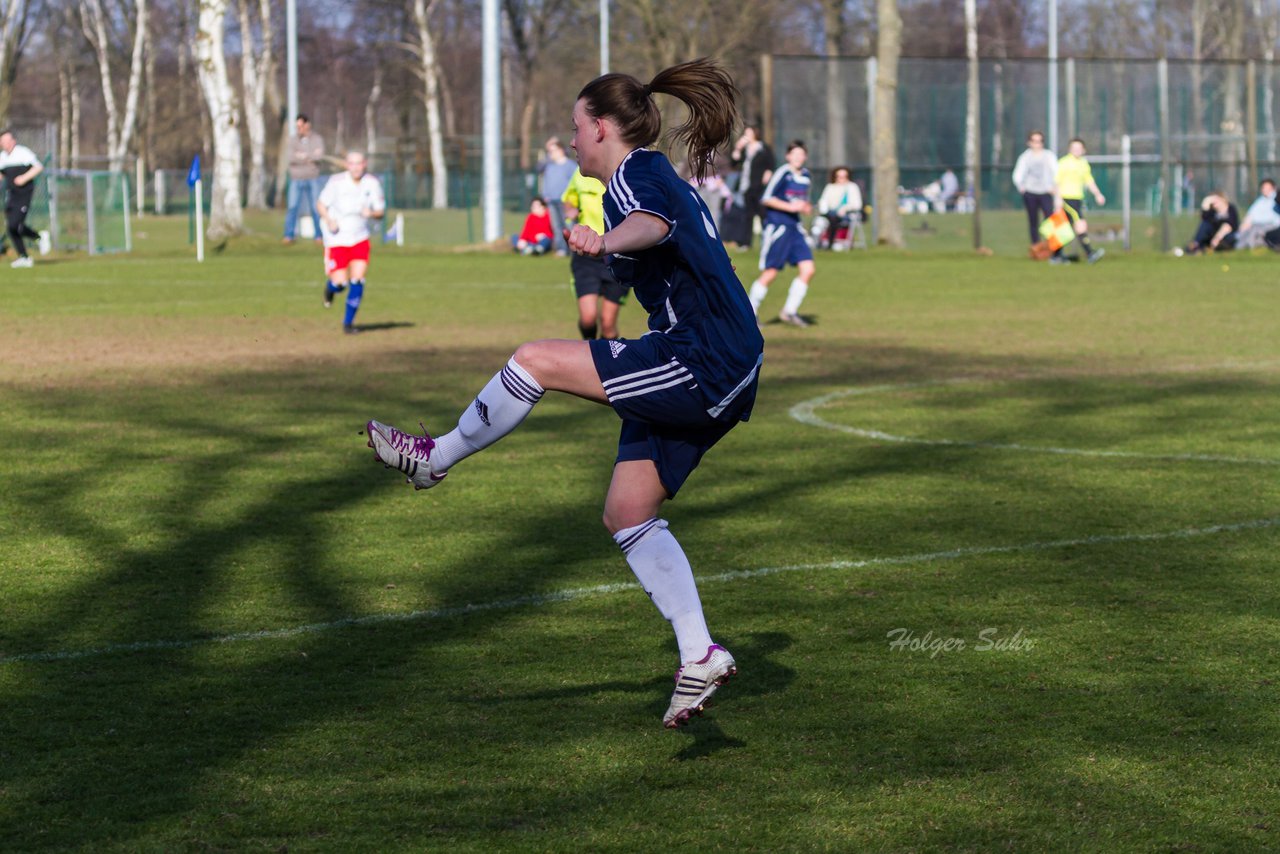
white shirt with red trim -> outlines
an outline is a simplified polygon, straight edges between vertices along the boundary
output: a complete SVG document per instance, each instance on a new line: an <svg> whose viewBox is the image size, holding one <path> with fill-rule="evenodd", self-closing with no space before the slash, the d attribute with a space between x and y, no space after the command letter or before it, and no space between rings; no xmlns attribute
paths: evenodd
<svg viewBox="0 0 1280 854"><path fill-rule="evenodd" d="M370 238L369 222L362 212L366 209L377 212L385 212L386 205L382 187L378 179L367 173L357 182L346 171L330 176L319 198L338 225L337 232L331 232L326 224L323 229L324 246L353 246Z"/></svg>

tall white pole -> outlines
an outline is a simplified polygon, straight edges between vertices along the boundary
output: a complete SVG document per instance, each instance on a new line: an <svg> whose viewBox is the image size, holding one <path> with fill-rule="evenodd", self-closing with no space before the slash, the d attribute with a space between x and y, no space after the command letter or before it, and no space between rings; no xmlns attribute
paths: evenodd
<svg viewBox="0 0 1280 854"><path fill-rule="evenodd" d="M599 0L600 18L600 75L608 74L610 61L609 50L610 46L609 39L610 19L609 0Z"/></svg>
<svg viewBox="0 0 1280 854"><path fill-rule="evenodd" d="M288 113L287 124L291 136L296 136L296 124L295 120L299 112L298 93L297 15L296 0L286 0L287 106Z"/></svg>
<svg viewBox="0 0 1280 854"><path fill-rule="evenodd" d="M1048 0L1048 53L1049 63L1048 74L1048 146L1051 151L1061 155L1058 142L1058 0Z"/></svg>
<svg viewBox="0 0 1280 854"><path fill-rule="evenodd" d="M501 56L499 0L482 0L482 93L483 173L482 200L484 240L489 243L502 237L501 205L502 199L502 145L500 63Z"/></svg>

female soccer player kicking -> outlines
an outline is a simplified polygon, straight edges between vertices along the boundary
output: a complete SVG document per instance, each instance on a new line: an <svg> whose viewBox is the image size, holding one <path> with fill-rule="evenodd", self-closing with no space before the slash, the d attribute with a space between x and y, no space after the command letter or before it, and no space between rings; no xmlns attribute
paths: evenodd
<svg viewBox="0 0 1280 854"><path fill-rule="evenodd" d="M606 258L619 282L630 285L649 315L650 334L637 339L576 341L542 340L524 344L464 410L455 429L437 439L413 435L374 421L367 422L369 442L379 461L404 473L417 489L436 486L456 463L499 440L518 426L547 390L561 391L612 407L622 420L619 448L602 518L646 592L674 629L681 654L675 690L662 723L671 729L683 725L736 670L734 658L708 632L690 563L659 513L662 502L673 497L705 453L738 422L750 417L764 348L750 304L721 243L708 209L662 153L646 149L658 138L662 121L652 93L670 94L684 101L691 116L673 135L687 146L695 172L705 173L715 150L730 141L738 115L732 78L711 60L697 60L661 71L647 86L629 75L607 74L589 83L580 93L573 110L575 148L582 173L606 183L604 235L580 223L569 234L569 247L577 254Z"/></svg>

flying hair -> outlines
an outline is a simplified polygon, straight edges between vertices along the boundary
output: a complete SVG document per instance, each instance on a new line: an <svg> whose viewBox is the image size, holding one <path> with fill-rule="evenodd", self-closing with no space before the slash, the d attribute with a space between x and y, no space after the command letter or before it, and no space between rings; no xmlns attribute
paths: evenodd
<svg viewBox="0 0 1280 854"><path fill-rule="evenodd" d="M661 115L652 97L656 93L671 95L684 102L689 112L689 119L668 133L668 138L687 148L690 173L697 179L705 178L712 168L715 152L730 142L739 119L737 104L738 90L729 74L717 63L707 58L701 58L660 71L647 85L630 75L616 73L606 74L588 83L579 94L588 115L594 118L610 118L618 125L623 141L637 147L649 146L658 140L661 130Z"/></svg>

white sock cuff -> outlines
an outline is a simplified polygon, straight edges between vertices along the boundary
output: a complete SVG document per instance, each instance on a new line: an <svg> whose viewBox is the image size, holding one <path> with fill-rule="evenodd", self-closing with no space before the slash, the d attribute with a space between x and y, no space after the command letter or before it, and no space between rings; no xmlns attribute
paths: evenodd
<svg viewBox="0 0 1280 854"><path fill-rule="evenodd" d="M634 549L655 532L667 529L668 523L664 520L654 517L640 525L620 530L614 534L614 539L625 555L629 555Z"/></svg>
<svg viewBox="0 0 1280 854"><path fill-rule="evenodd" d="M543 395L545 391L535 379L512 357L500 373L501 382L506 390L514 397L531 405L537 403Z"/></svg>

